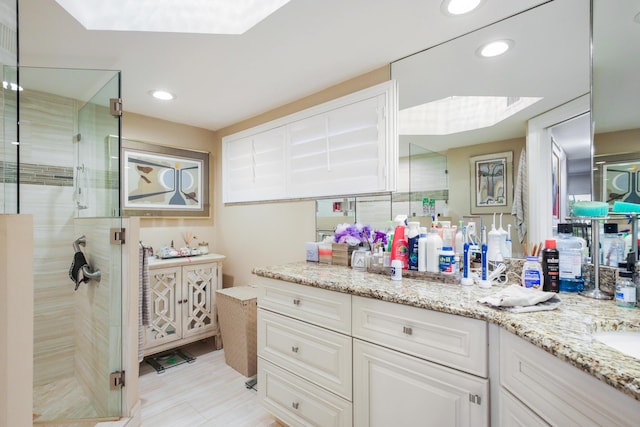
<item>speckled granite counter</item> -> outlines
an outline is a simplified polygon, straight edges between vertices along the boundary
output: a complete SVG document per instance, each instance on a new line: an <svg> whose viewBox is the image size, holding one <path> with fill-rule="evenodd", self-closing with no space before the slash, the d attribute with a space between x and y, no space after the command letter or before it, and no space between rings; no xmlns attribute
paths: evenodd
<svg viewBox="0 0 640 427"><path fill-rule="evenodd" d="M514 314L477 303L477 299L498 291L498 286L483 290L475 286L469 287L404 278L401 282L391 281L388 276L373 274L345 267L303 262L252 269L253 273L260 276L418 307L492 322L517 335L640 401L640 360L626 355L591 338L590 332L623 330L640 331L640 309L618 308L613 301L599 301L572 294L558 294L562 302L559 310Z"/></svg>

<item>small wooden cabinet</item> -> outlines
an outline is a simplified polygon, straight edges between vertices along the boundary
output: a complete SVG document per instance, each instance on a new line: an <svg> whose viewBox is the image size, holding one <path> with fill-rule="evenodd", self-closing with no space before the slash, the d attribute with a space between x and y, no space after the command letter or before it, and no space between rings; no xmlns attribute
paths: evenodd
<svg viewBox="0 0 640 427"><path fill-rule="evenodd" d="M154 260L149 266L149 300L151 308L150 324L145 328L144 341L144 355L149 355L212 336L219 337L219 329L215 301L216 290L222 288L222 263L224 256L212 254L199 257L165 260Z"/></svg>

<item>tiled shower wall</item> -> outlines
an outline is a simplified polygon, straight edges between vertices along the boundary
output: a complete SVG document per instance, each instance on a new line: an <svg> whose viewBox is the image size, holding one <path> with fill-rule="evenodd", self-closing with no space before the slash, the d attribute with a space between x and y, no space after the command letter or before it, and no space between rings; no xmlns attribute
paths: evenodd
<svg viewBox="0 0 640 427"><path fill-rule="evenodd" d="M20 181L21 213L32 214L34 225L34 385L41 385L74 375L75 341L74 335L75 317L73 284L67 275L73 254L72 243L74 239L73 168L74 156L73 136L76 131L76 118L77 104L75 100L26 90L21 93L20 106L21 137L20 154Z"/></svg>
<svg viewBox="0 0 640 427"><path fill-rule="evenodd" d="M21 95L20 195L21 213L33 214L34 223L34 385L41 385L76 375L85 392L91 397L99 413L107 409L106 389L96 384L109 385L105 375L110 371L106 359L113 344L109 342L109 322L113 289L109 285L110 267L117 267L107 260L113 247L109 244L108 220L78 219L74 197L74 154L77 158L77 144L84 144L84 163L89 170L99 170L96 163L103 162L107 153L100 137L97 144L93 143L104 127L99 122L81 142L76 142L78 101L50 94L25 90ZM102 269L105 278L99 283L85 284L76 292L68 274L73 255L72 242L83 234L87 234L86 257ZM110 200L106 195L113 186L117 187L117 176L115 182L103 183L100 190L91 191L85 215L96 216ZM89 185L95 185L95 180L89 180ZM12 171L5 176L16 176ZM108 177L103 173L96 173L103 177Z"/></svg>

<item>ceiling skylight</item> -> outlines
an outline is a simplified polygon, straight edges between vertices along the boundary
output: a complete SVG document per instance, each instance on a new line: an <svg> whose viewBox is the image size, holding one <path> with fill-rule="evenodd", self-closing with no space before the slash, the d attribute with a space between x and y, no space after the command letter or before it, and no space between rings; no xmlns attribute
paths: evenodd
<svg viewBox="0 0 640 427"><path fill-rule="evenodd" d="M398 117L399 133L405 135L447 135L492 126L502 121L542 99L538 97L507 97L485 96L454 96L401 110Z"/></svg>
<svg viewBox="0 0 640 427"><path fill-rule="evenodd" d="M286 4L290 0L109 0L55 0L61 6L88 30L131 31L224 34L242 34Z"/></svg>

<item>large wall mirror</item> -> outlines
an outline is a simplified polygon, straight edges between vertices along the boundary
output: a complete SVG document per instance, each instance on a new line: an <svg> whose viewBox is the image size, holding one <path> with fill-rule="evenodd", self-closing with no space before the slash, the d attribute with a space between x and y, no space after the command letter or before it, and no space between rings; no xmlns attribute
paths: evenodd
<svg viewBox="0 0 640 427"><path fill-rule="evenodd" d="M611 203L617 201L640 203L640 101L640 0L593 0L593 110L595 134L594 139L594 199Z"/></svg>
<svg viewBox="0 0 640 427"><path fill-rule="evenodd" d="M521 247L517 244L516 217L511 216L521 164L522 152L540 162L540 151L545 153L543 167L528 171L529 178L522 183L532 192L548 200L544 207L552 225L552 214L559 220L565 212L553 211L553 191L563 189L566 200L568 187L568 165L582 163L581 179L583 184L580 192L590 193L590 155L589 120L584 118L585 107L567 110L550 125L567 124L561 129L545 128L546 139L527 146L527 128L530 120L580 99L588 99L589 90L590 4L582 0L562 0L528 5L526 10L396 62L392 63L392 78L399 82L399 137L445 157L448 171L448 212L454 224L465 215L481 215L485 224L490 224L493 212L504 214L504 229L510 223L513 227L514 255L521 253ZM483 57L479 54L481 46L494 40L506 40L511 48L501 56ZM562 146L574 126L581 135L581 151ZM536 221L539 216L538 205L529 206L528 221ZM551 162L556 159L560 170L554 170ZM577 157L583 158L579 163L573 160Z"/></svg>

